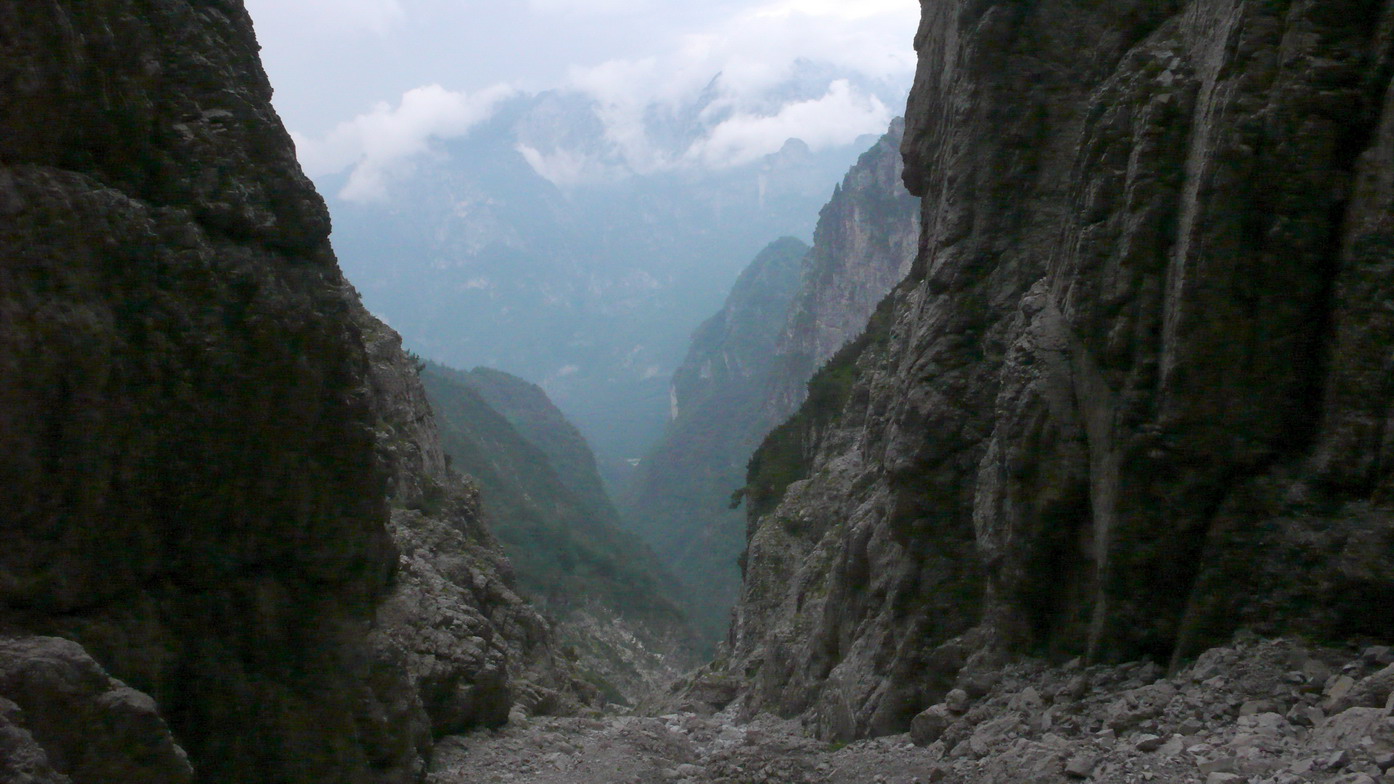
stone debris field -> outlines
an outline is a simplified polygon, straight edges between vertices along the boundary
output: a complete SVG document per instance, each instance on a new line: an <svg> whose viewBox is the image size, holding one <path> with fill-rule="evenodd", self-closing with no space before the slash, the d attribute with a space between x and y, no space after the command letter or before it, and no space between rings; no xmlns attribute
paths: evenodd
<svg viewBox="0 0 1394 784"><path fill-rule="evenodd" d="M503 729L447 739L436 750L430 784L529 782L539 784L803 784L1055 783L1085 782L1187 784L1394 784L1394 651L1382 646L1350 651L1313 648L1296 641L1247 639L1209 651L1170 677L1154 663L1083 667L1075 663L1053 667L1032 660L964 678L945 700L916 716L911 733L843 744L810 738L798 721L764 716L739 724L739 704L712 716L680 712L657 717L608 716L518 719Z"/></svg>

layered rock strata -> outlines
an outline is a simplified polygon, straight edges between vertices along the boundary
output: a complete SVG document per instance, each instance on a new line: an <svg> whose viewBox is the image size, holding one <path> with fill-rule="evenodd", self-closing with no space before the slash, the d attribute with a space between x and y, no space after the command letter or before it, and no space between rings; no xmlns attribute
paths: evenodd
<svg viewBox="0 0 1394 784"><path fill-rule="evenodd" d="M912 274L875 313L868 334L838 355L810 384L811 400L756 453L747 492L753 500L745 589L731 637L729 671L751 676L742 707L804 716L826 737L896 732L953 688L959 675L1021 650L1086 659L1180 661L1242 627L1328 638L1394 635L1387 610L1394 586L1394 518L1390 513L1388 348L1394 147L1394 103L1390 102L1394 5L1378 2L1130 2L1088 6L1051 0L1011 3L961 1L926 4L916 41L921 63L905 120L905 183L923 198L921 247Z"/></svg>

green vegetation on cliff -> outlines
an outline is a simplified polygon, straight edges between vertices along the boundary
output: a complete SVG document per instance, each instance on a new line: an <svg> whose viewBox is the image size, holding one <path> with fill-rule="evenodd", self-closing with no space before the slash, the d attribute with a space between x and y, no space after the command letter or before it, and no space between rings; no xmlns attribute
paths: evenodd
<svg viewBox="0 0 1394 784"><path fill-rule="evenodd" d="M627 523L646 538L689 589L689 608L704 637L711 642L723 636L740 585L737 560L745 544L743 516L728 504L733 490L741 485L743 462L771 423L763 405L770 362L809 247L795 238L784 238L769 245L740 276L721 311L696 330L688 355L673 379L674 416L664 435L638 467L635 479L623 502Z"/></svg>
<svg viewBox="0 0 1394 784"><path fill-rule="evenodd" d="M513 563L521 586L559 618L583 599L593 599L629 619L661 629L685 631L685 623L664 568L637 538L619 528L617 516L600 483L593 458L578 432L561 416L540 388L504 373L485 369L465 372L428 362L421 376L441 429L442 445L454 468L472 477L480 486L485 516Z"/></svg>

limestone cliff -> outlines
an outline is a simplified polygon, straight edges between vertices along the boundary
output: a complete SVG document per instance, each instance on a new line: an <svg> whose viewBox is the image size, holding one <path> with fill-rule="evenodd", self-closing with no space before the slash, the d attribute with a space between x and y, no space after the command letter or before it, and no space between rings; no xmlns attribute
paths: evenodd
<svg viewBox="0 0 1394 784"><path fill-rule="evenodd" d="M1386 2L1211 0L1093 4L948 0L925 4L916 43L921 62L905 120L905 183L923 198L921 247L911 275L878 310L866 335L836 357L810 384L811 400L757 452L749 479L753 515L745 586L726 667L754 678L741 697L745 709L803 715L828 738L892 732L1003 653L1030 651L1065 657L1182 659L1244 627L1324 638L1394 635L1387 607L1394 596L1394 518L1390 515L1389 365L1394 169L1394 4Z"/></svg>
<svg viewBox="0 0 1394 784"><path fill-rule="evenodd" d="M797 409L806 396L806 384L816 370L864 330L878 303L908 274L919 245L919 202L902 185L902 160L899 150L904 131L904 119L897 118L883 137L856 162L821 212L809 255L804 261L798 289L792 300L776 344L765 397L766 429L785 419Z"/></svg>
<svg viewBox="0 0 1394 784"><path fill-rule="evenodd" d="M918 242L918 203L901 184L902 121L898 120L850 169L821 212L811 249L789 238L775 243L758 257L737 282L722 310L695 333L689 352L672 385L673 417L663 437L639 466L625 502L627 516L648 535L676 572L697 590L696 614L714 640L724 635L739 586L738 557L745 545L744 515L729 507L732 491L741 485L747 460L766 433L800 405L812 372L862 331L877 302L908 273Z"/></svg>
<svg viewBox="0 0 1394 784"><path fill-rule="evenodd" d="M384 353L365 351L364 335L379 344L334 262L325 207L297 165L291 141L272 110L249 18L239 0L114 0L99 3L0 1L0 452L0 636L0 715L20 767L5 774L81 781L182 780L190 771L205 782L405 782L418 776L432 733L501 720L521 689L511 680L537 661L536 700L568 688L549 680L544 630L508 587L507 570L469 512L469 492L450 483L423 411L392 403L393 390L421 396L383 373ZM392 434L394 411L412 414L411 432ZM393 505L439 502L437 514L388 507Z"/></svg>

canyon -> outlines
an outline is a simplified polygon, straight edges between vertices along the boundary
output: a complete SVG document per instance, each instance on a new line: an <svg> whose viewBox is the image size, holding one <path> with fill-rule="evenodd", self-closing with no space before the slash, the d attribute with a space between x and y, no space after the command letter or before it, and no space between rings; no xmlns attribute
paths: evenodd
<svg viewBox="0 0 1394 784"><path fill-rule="evenodd" d="M0 501L0 782L800 782L1071 781L1372 784L1394 780L1394 516L1390 510L1394 246L1394 4L1386 0L1127 0L1116 2L950 0L922 4L918 75L902 121L856 164L825 209L811 248L784 239L769 248L702 330L677 376L666 460L701 457L708 497L736 491L746 510L664 531L702 565L704 535L741 559L734 617L710 661L663 686L610 649L617 616L648 623L651 648L689 634L661 559L624 534L589 453L535 386L488 371L450 371L407 354L400 335L366 310L336 264L328 215L273 110L250 19L239 0L110 0L93 3L5 1L0 4ZM704 454L682 443L707 425L719 435ZM545 548L504 552L546 533Z"/></svg>

